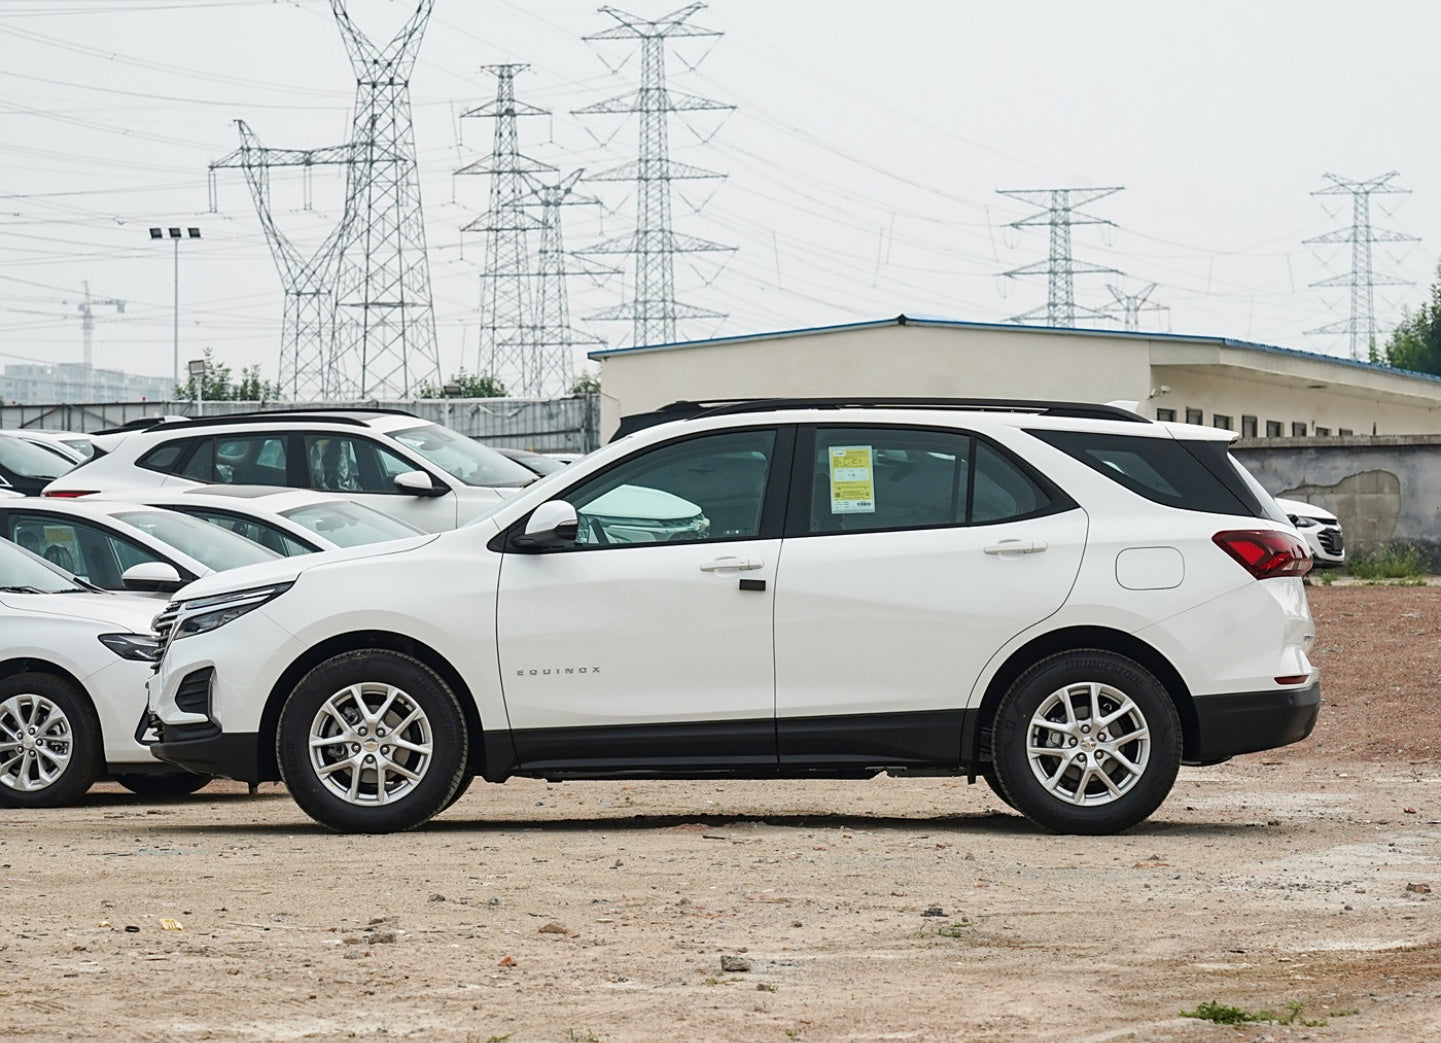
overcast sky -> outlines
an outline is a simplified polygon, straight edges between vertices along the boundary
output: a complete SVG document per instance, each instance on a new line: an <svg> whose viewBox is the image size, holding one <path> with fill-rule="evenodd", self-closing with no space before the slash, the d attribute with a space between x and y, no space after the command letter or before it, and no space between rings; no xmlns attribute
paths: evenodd
<svg viewBox="0 0 1441 1043"><path fill-rule="evenodd" d="M1109 305L1108 282L1131 292L1157 282L1142 328L1237 338L1332 354L1346 353L1346 338L1305 332L1348 317L1348 289L1310 286L1350 270L1350 247L1304 245L1302 241L1351 224L1349 196L1314 197L1328 171L1357 181L1395 170L1410 193L1375 197L1372 223L1421 240L1375 247L1375 270L1413 283L1376 289L1377 318L1386 326L1426 295L1441 248L1441 136L1433 132L1441 6L1433 0L1258 0L1179 4L1120 0L922 1L716 0L692 20L725 35L679 44L669 55L670 86L737 106L729 115L691 114L671 125L672 158L727 174L725 181L677 182L675 230L738 247L734 255L678 258L677 297L728 317L680 325L682 339L793 329L908 313L996 322L1045 304L1045 277L1004 280L997 273L1046 259L1047 230L1006 227L1035 212L996 189L1125 186L1087 211L1116 224L1074 228L1074 256L1125 273L1076 277L1078 305ZM217 210L210 213L206 165L237 147L234 119L244 118L268 146L308 148L344 142L355 82L327 0L0 0L0 361L80 361L82 282L97 300L124 300L126 310L95 304L95 364L164 376L172 367L173 248L147 238L150 225L199 225L205 238L180 244L180 365L207 346L235 368L254 363L276 377L283 291L240 172L220 172ZM553 114L521 121L521 150L562 170L605 169L635 157L635 118L571 115L574 110L635 88L640 64L630 44L581 41L615 24L592 0L438 0L411 84L442 368L475 367L483 240L458 230L486 208L488 180L451 173L490 152L493 121L456 117L495 96L487 63L526 62L516 96ZM313 211L303 211L300 180L273 174L275 219L308 254L335 222L343 193L339 173L316 172ZM602 203L565 212L568 248L629 231L635 199L629 185L592 184ZM348 0L352 19L380 43L414 12L416 0ZM574 319L621 301L624 281L572 280ZM681 5L619 0L619 8L653 19ZM628 324L586 326L615 345L630 343Z"/></svg>

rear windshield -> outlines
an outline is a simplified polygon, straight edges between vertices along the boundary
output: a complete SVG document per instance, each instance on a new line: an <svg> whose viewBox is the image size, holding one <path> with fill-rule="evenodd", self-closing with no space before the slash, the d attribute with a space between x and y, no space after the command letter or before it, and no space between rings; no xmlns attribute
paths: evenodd
<svg viewBox="0 0 1441 1043"><path fill-rule="evenodd" d="M1219 441L1183 441L1174 439L1075 431L1035 430L1028 433L1064 452L1127 489L1154 502L1190 511L1269 517L1270 512L1242 476L1245 470L1228 455L1226 443Z"/></svg>
<svg viewBox="0 0 1441 1043"><path fill-rule="evenodd" d="M72 468L75 462L66 459L58 452L43 448L15 437L0 435L0 464L21 477L36 479L54 479Z"/></svg>

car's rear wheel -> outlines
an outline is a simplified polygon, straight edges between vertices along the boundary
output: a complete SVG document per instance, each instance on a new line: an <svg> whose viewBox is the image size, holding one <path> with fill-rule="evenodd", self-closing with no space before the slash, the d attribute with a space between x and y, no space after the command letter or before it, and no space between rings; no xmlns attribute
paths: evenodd
<svg viewBox="0 0 1441 1043"><path fill-rule="evenodd" d="M191 794L203 788L213 780L213 776L186 772L168 772L161 774L131 773L118 773L113 776L118 784L138 795L148 797L177 797Z"/></svg>
<svg viewBox="0 0 1441 1043"><path fill-rule="evenodd" d="M1176 707L1161 683L1141 665L1123 656L1100 650L1080 650L1051 656L1026 671L1011 687L998 707L993 734L992 762L998 784L1012 806L1036 823L1061 833L1106 834L1124 830L1147 818L1164 801L1174 783L1181 759L1181 731Z"/></svg>
<svg viewBox="0 0 1441 1043"><path fill-rule="evenodd" d="M341 832L384 833L416 828L449 805L467 766L468 737L464 718L456 698L444 681L416 658L388 650L345 652L318 665L297 684L282 709L278 725L276 752L282 778L300 807L319 823Z"/></svg>
<svg viewBox="0 0 1441 1043"><path fill-rule="evenodd" d="M98 717L84 693L70 681L52 674L25 672L0 681L0 807L55 807L76 801L88 791L101 770L103 754Z"/></svg>

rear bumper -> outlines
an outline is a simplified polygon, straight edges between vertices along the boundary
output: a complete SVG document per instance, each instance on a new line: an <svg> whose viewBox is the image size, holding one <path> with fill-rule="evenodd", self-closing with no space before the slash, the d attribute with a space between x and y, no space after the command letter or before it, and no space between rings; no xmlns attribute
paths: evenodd
<svg viewBox="0 0 1441 1043"><path fill-rule="evenodd" d="M1186 742L1185 761L1190 764L1213 764L1237 755L1281 747L1303 740L1311 734L1317 720L1321 701L1320 684L1318 680L1305 688L1196 697L1194 701L1197 725L1194 741Z"/></svg>
<svg viewBox="0 0 1441 1043"><path fill-rule="evenodd" d="M150 750L159 760L191 772L229 778L248 783L277 780L262 777L259 762L258 737L256 733L235 733L223 732L212 724L190 726L162 726L160 740L150 745Z"/></svg>

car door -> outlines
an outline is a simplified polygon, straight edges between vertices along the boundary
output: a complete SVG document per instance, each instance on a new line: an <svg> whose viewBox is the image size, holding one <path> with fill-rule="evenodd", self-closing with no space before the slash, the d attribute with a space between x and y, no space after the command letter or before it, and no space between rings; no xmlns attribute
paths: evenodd
<svg viewBox="0 0 1441 1043"><path fill-rule="evenodd" d="M772 612L792 431L768 427L701 434L649 447L557 495L576 508L581 530L573 544L549 553L518 553L510 543L503 556L498 590L497 631L502 686L518 759L530 771L574 766L597 772L613 762L620 771L716 766L775 765Z"/></svg>
<svg viewBox="0 0 1441 1043"><path fill-rule="evenodd" d="M457 497L450 487L427 469L362 434L327 432L305 432L303 439L303 458L308 465L310 480L307 487L318 490L344 492L347 498L392 515L429 532L447 531L457 526ZM426 470L439 494L428 496L402 490L393 481L398 474Z"/></svg>
<svg viewBox="0 0 1441 1043"><path fill-rule="evenodd" d="M835 426L803 429L798 439L791 511L787 520L784 560L777 576L776 619L777 737L781 764L827 763L888 764L957 762L963 710L986 663L1008 640L1061 607L1078 572L1087 528L1087 517L1061 491L994 444L955 428Z"/></svg>

